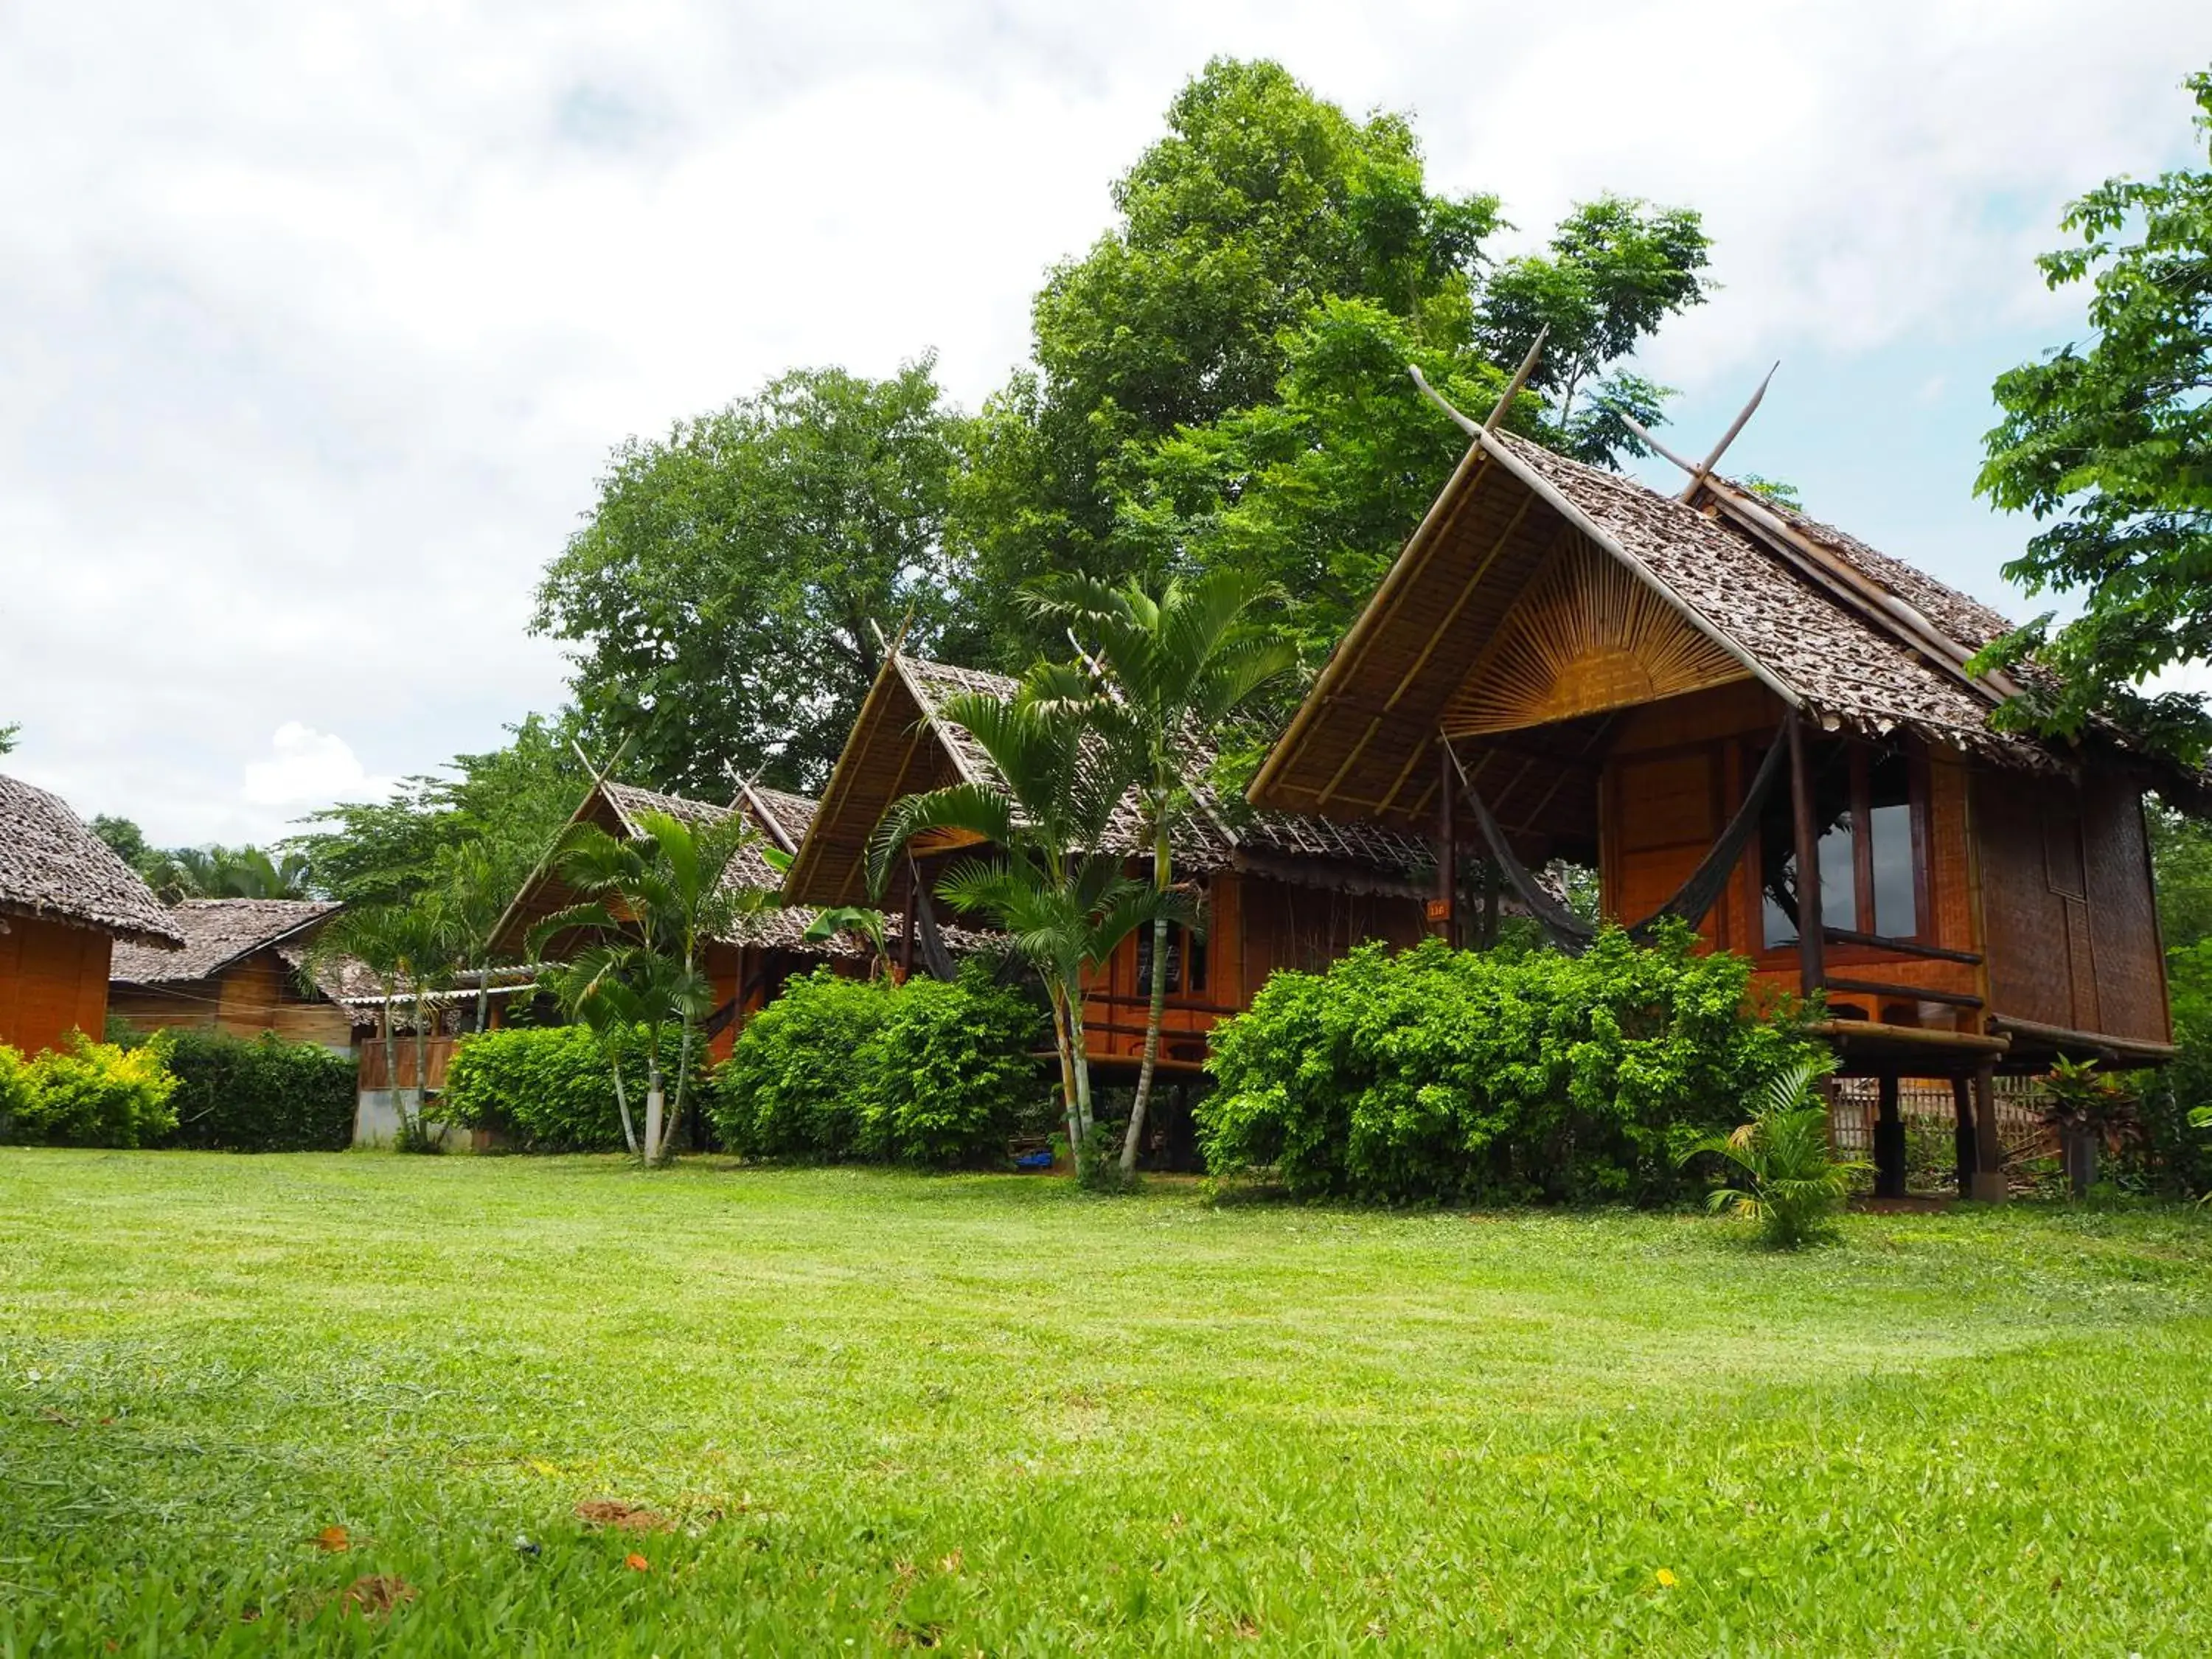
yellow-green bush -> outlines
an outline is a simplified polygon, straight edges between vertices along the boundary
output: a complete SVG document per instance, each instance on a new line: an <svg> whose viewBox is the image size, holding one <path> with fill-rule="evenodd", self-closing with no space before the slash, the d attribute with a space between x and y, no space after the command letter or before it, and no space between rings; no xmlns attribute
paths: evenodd
<svg viewBox="0 0 2212 1659"><path fill-rule="evenodd" d="M170 1100L179 1081L167 1067L158 1042L128 1049L115 1044L95 1042L78 1033L66 1048L44 1052L20 1067L10 1138L33 1144L128 1148L155 1144L176 1128L176 1115Z"/></svg>

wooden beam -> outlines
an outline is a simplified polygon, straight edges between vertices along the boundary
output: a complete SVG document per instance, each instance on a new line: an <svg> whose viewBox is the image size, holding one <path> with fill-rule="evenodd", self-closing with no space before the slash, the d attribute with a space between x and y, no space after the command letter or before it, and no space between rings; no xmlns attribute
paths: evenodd
<svg viewBox="0 0 2212 1659"><path fill-rule="evenodd" d="M1436 900L1430 908L1435 929L1449 945L1457 945L1456 910L1457 890L1456 836L1456 799L1459 793L1452 775L1455 762L1447 744L1440 739L1436 745L1437 762L1439 768Z"/></svg>
<svg viewBox="0 0 2212 1659"><path fill-rule="evenodd" d="M1818 860L1819 838L1804 718L1794 710L1787 726L1796 866L1801 994L1810 1000L1825 981L1824 939L1821 915L1820 875Z"/></svg>
<svg viewBox="0 0 2212 1659"><path fill-rule="evenodd" d="M2125 1038L2054 1025L1997 1012L1990 1015L1988 1022L1991 1026L2037 1046L2094 1053L2102 1051L2121 1060L2132 1059L2145 1064L2162 1064L2173 1060L2179 1050L2174 1045L2146 1040Z"/></svg>
<svg viewBox="0 0 2212 1659"><path fill-rule="evenodd" d="M1824 927L1822 934L1826 942L1854 945L1881 950L1911 957L1978 966L1984 961L1979 953L1926 945L1915 941L1833 927Z"/></svg>
<svg viewBox="0 0 2212 1659"><path fill-rule="evenodd" d="M1825 988L1867 995L1929 1001L1963 1008L1979 1009L1984 1006L1978 995L1897 983L1842 977L1830 975L1824 981Z"/></svg>

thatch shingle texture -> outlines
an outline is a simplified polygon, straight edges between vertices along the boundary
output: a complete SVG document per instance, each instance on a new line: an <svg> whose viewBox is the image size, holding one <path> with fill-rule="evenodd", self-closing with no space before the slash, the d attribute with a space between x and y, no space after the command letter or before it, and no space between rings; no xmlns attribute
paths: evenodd
<svg viewBox="0 0 2212 1659"><path fill-rule="evenodd" d="M187 900L167 910L167 917L185 941L182 950L156 950L137 945L119 945L112 953L111 982L154 985L203 980L213 976L255 951L300 937L341 908L336 902L225 898Z"/></svg>
<svg viewBox="0 0 2212 1659"><path fill-rule="evenodd" d="M15 778L0 775L0 912L38 916L103 932L118 938L157 947L182 945L183 936L145 882L54 795Z"/></svg>

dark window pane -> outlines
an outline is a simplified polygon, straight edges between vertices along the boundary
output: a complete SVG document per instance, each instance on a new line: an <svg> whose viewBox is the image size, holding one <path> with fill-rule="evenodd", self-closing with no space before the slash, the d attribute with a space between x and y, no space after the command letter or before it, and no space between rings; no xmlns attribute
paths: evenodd
<svg viewBox="0 0 2212 1659"><path fill-rule="evenodd" d="M1874 754L1869 762L1869 833L1875 907L1874 931L1891 938L1913 938L1918 933L1909 765L1904 754L1893 751Z"/></svg>
<svg viewBox="0 0 2212 1659"><path fill-rule="evenodd" d="M1840 742L1814 744L1809 757L1814 773L1814 809L1821 827L1818 846L1822 918L1824 926L1857 928L1848 750ZM1763 942L1769 949L1795 943L1798 938L1797 878L1792 797L1786 781L1778 785L1765 805L1761 823Z"/></svg>
<svg viewBox="0 0 2212 1659"><path fill-rule="evenodd" d="M1139 996L1149 997L1152 988L1152 975L1153 927L1149 924L1139 928L1135 991ZM1175 994L1182 991L1180 939L1182 931L1179 925L1170 924L1166 962L1165 987L1168 993Z"/></svg>

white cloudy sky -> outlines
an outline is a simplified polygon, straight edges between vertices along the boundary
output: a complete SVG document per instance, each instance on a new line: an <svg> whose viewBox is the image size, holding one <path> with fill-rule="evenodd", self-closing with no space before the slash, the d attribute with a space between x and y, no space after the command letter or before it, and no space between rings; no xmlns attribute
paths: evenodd
<svg viewBox="0 0 2212 1659"><path fill-rule="evenodd" d="M971 405L1024 353L1027 298L1048 261L1085 246L1107 222L1109 181L1152 135L1174 88L1211 54L1273 55L1342 104L1413 109L1439 188L1498 190L1528 229L1606 187L1699 206L1718 242L1715 302L1668 331L1644 366L1682 390L1686 441L1717 429L1771 358L1784 367L1735 461L1799 483L1815 509L2016 611L1996 571L2022 534L1968 496L1990 377L2073 326L2031 268L2062 201L2107 173L2176 164L2191 149L2184 74L2212 60L2212 9L2198 0L1863 0L1840 4L1167 3L1076 7L994 0L799 8L733 3L204 4L0 0L0 718L25 726L9 769L60 790L83 812L127 812L165 842L273 836L301 811L499 739L501 726L562 696L560 653L524 632L533 577L586 507L609 446L722 401L787 365L834 362L876 374L930 346L955 397Z"/></svg>

